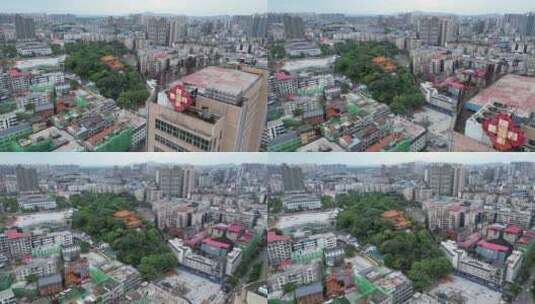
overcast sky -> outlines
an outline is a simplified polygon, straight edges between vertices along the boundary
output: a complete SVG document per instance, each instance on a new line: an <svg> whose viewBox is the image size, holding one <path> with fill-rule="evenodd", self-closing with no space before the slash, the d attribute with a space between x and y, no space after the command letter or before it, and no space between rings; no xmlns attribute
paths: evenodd
<svg viewBox="0 0 535 304"><path fill-rule="evenodd" d="M94 15L120 15L143 12L193 15L197 16L231 14L249 14L271 12L304 12L360 14L392 13L412 11L426 11L471 14L517 12L524 12L535 9L533 0L431 0L17 0L0 0L1 6L0 12L41 13L68 13Z"/></svg>
<svg viewBox="0 0 535 304"><path fill-rule="evenodd" d="M266 0L17 0L0 0L0 12L5 12L12 13L16 12L25 13L68 13L93 15L97 14L116 15L121 15L133 13L147 12L184 15L203 16L207 15L242 14L265 13L267 6Z"/></svg>
<svg viewBox="0 0 535 304"><path fill-rule="evenodd" d="M268 153L143 153L0 153L0 164L48 164L52 165L63 164L74 164L86 166L102 166L125 165L150 162L204 165L251 163L267 163L278 164L282 163L299 164L342 164L358 166L363 166L422 161L429 162L446 162L472 164L519 161L535 161L535 153L408 153Z"/></svg>
<svg viewBox="0 0 535 304"><path fill-rule="evenodd" d="M356 14L395 13L413 11L419 11L442 12L464 14L480 14L495 13L535 11L535 5L533 0L424 0L268 0L268 10L271 12L312 12Z"/></svg>

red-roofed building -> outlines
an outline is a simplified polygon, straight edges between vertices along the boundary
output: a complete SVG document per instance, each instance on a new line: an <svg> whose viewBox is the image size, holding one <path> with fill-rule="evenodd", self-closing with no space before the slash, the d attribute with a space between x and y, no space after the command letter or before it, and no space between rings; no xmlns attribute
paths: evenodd
<svg viewBox="0 0 535 304"><path fill-rule="evenodd" d="M29 89L31 76L30 73L21 72L19 69L13 68L8 71L9 82L10 88L13 92L17 94L20 93Z"/></svg>
<svg viewBox="0 0 535 304"><path fill-rule="evenodd" d="M535 240L535 231L529 230L527 231L525 231L522 237L517 241L517 245L521 247L526 247L531 241Z"/></svg>
<svg viewBox="0 0 535 304"><path fill-rule="evenodd" d="M239 237L241 233L244 229L241 225L233 223L228 226L227 233L227 238L234 241L238 240Z"/></svg>
<svg viewBox="0 0 535 304"><path fill-rule="evenodd" d="M217 238L224 237L227 230L227 225L223 223L219 223L219 224L214 225L211 230L211 234L212 236Z"/></svg>
<svg viewBox="0 0 535 304"><path fill-rule="evenodd" d="M202 240L206 238L207 237L207 233L204 231L203 231L196 234L184 242L185 245L193 248L201 244Z"/></svg>
<svg viewBox="0 0 535 304"><path fill-rule="evenodd" d="M252 231L246 230L245 230L241 237L238 240L238 242L243 243L247 243L251 241L254 236L254 233Z"/></svg>
<svg viewBox="0 0 535 304"><path fill-rule="evenodd" d="M480 247L494 251L505 252L509 251L509 248L505 246L489 242L485 240L482 240L476 244Z"/></svg>
<svg viewBox="0 0 535 304"><path fill-rule="evenodd" d="M232 246L229 244L225 243L209 238L202 240L202 243L207 245L210 246L224 249L228 249Z"/></svg>
<svg viewBox="0 0 535 304"><path fill-rule="evenodd" d="M491 240L500 238L502 234L506 227L504 225L498 224L492 224L486 228L486 233L485 235L486 239Z"/></svg>
<svg viewBox="0 0 535 304"><path fill-rule="evenodd" d="M485 240L482 240L477 243L476 253L486 259L495 262L499 262L503 263L506 259L511 250L509 247L502 245L494 243L489 242Z"/></svg>
<svg viewBox="0 0 535 304"><path fill-rule="evenodd" d="M278 234L274 231L268 231L267 238L267 243L268 243L267 247L268 261L270 265L274 266L278 266L282 262L289 259L291 256L291 241L290 237Z"/></svg>
<svg viewBox="0 0 535 304"><path fill-rule="evenodd" d="M29 255L31 252L31 234L22 232L15 229L11 229L6 231L2 234L0 234L0 245L5 246L4 254L11 259L20 259L26 255Z"/></svg>
<svg viewBox="0 0 535 304"><path fill-rule="evenodd" d="M466 250L475 248L476 244L482 239L481 235L478 233L474 233L466 238L464 241L460 242L459 243L459 248L465 249Z"/></svg>
<svg viewBox="0 0 535 304"><path fill-rule="evenodd" d="M230 251L232 246L229 244L225 243L209 238L202 240L201 251L202 251L209 255L214 256L220 257L224 256Z"/></svg>
<svg viewBox="0 0 535 304"><path fill-rule="evenodd" d="M515 244L521 237L522 235L523 229L516 225L512 224L508 225L503 234L503 238L511 244Z"/></svg>

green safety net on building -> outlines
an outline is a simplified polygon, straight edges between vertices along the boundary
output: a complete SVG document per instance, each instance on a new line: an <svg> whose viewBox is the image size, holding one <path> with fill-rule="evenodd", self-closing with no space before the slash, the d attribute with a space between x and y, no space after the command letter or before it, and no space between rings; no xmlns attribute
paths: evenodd
<svg viewBox="0 0 535 304"><path fill-rule="evenodd" d="M323 94L324 88L324 86L318 86L316 87L309 87L301 88L297 90L297 95L302 96L310 96L319 95Z"/></svg>
<svg viewBox="0 0 535 304"><path fill-rule="evenodd" d="M95 150L98 152L127 152L131 146L133 134L134 132L132 128L127 128L121 132L110 136L101 144L97 146Z"/></svg>
<svg viewBox="0 0 535 304"><path fill-rule="evenodd" d="M409 152L412 141L410 139L407 139L403 140L394 146L391 150L393 152Z"/></svg>
<svg viewBox="0 0 535 304"><path fill-rule="evenodd" d="M296 138L289 141L284 142L279 144L268 147L268 151L271 152L294 152L301 146L301 142L299 138Z"/></svg>
<svg viewBox="0 0 535 304"><path fill-rule="evenodd" d="M49 92L53 91L54 87L53 85L47 84L40 84L38 85L34 85L30 87L30 91L33 92L38 92L42 93L45 92Z"/></svg>
<svg viewBox="0 0 535 304"><path fill-rule="evenodd" d="M262 238L260 234L255 234L248 244L242 247L241 246L242 252L242 260L244 260L249 259L253 257L257 249L259 243L261 242Z"/></svg>
<svg viewBox="0 0 535 304"><path fill-rule="evenodd" d="M292 261L295 263L302 264L306 264L315 259L322 257L323 253L323 248L312 252L308 252L304 254L294 253L292 253Z"/></svg>
<svg viewBox="0 0 535 304"><path fill-rule="evenodd" d="M60 254L61 248L59 245L54 245L56 246L52 246L44 248L40 248L32 249L32 253L31 251L33 257L47 257Z"/></svg>
<svg viewBox="0 0 535 304"><path fill-rule="evenodd" d="M152 302L149 298L145 296L146 297L144 297L140 299L135 300L130 303L134 304L151 304Z"/></svg>
<svg viewBox="0 0 535 304"><path fill-rule="evenodd" d="M0 272L0 291L2 291L9 288L11 286L12 282L12 280L10 274L6 272Z"/></svg>
<svg viewBox="0 0 535 304"><path fill-rule="evenodd" d="M98 284L102 283L110 279L110 277L103 273L103 272L96 268L91 267L90 269L89 267L89 273L90 277L93 282L93 283Z"/></svg>
<svg viewBox="0 0 535 304"><path fill-rule="evenodd" d="M8 152L49 152L53 150L54 148L53 140L49 139L41 142L24 147L20 146L17 141L14 140L9 144L7 153Z"/></svg>
<svg viewBox="0 0 535 304"><path fill-rule="evenodd" d="M78 96L74 99L75 103L78 107L83 108L87 107L88 103L87 100L82 97Z"/></svg>
<svg viewBox="0 0 535 304"><path fill-rule="evenodd" d="M31 127L28 127L16 133L6 137L0 139L0 152L13 152L9 150L11 148L12 142L15 142L22 138L26 137L32 133L32 131Z"/></svg>
<svg viewBox="0 0 535 304"><path fill-rule="evenodd" d="M347 105L347 109L348 113L353 114L358 114L360 112L360 108L356 105L353 103L349 102Z"/></svg>
<svg viewBox="0 0 535 304"><path fill-rule="evenodd" d="M12 290L15 296L15 297L20 298L25 297L31 299L35 299L38 295L38 293L36 289L17 288L13 288Z"/></svg>
<svg viewBox="0 0 535 304"><path fill-rule="evenodd" d="M361 297L366 297L374 293L377 289L372 283L365 278L359 275L354 275L354 281L357 287L358 291Z"/></svg>

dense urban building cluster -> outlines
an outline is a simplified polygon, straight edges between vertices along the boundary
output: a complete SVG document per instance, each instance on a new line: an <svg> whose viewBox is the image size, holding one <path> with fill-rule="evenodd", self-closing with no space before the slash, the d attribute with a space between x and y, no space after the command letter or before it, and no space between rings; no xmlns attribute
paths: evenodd
<svg viewBox="0 0 535 304"><path fill-rule="evenodd" d="M533 151L533 114L535 107L533 98L535 50L534 13L467 16L448 14L430 14L423 12L370 16L357 16L346 14L325 14L319 13L274 14L269 32L270 42L270 82L268 120L263 138L263 148L267 151L332 151L365 152L390 151L460 151ZM498 135L497 129L503 129L502 135Z"/></svg>
<svg viewBox="0 0 535 304"><path fill-rule="evenodd" d="M226 303L253 297L264 297L268 295L256 286L263 273L264 236L267 225L267 193L265 178L268 170L265 166L250 164L217 167L141 164L127 167L34 166L1 166L1 210L0 257L2 296L10 295L7 303L53 299L60 302L107 303L121 303L136 300L145 303ZM157 232L148 242L157 242L169 256L161 255L159 259L170 259L173 263L153 272L150 267L163 267L160 260L151 264L146 261L151 255L141 258L141 264L136 264L134 256L148 249L128 247L126 253L118 243L131 242L128 237L148 235ZM93 209L91 205L106 202L103 208L111 208L110 212ZM113 221L119 230L106 231ZM106 241L107 233L113 233L114 239ZM100 214L85 213L86 207Z"/></svg>
<svg viewBox="0 0 535 304"><path fill-rule="evenodd" d="M522 162L503 164L474 165L445 163L420 163L416 162L391 166L353 167L346 165L283 165L274 171L270 177L269 230L267 234L267 262L269 266L267 284L270 300L279 303L330 303L441 303L466 299L466 303L500 303L529 292L529 264L532 259L534 239L533 222L533 162ZM414 260L412 256L421 250L425 253L422 257Z"/></svg>
<svg viewBox="0 0 535 304"><path fill-rule="evenodd" d="M4 0L0 7L0 304L507 304L535 304L535 60L535 6L527 0L494 1L416 0L395 1L335 0L134 0L124 1Z"/></svg>
<svg viewBox="0 0 535 304"><path fill-rule="evenodd" d="M0 152L55 152L198 151L259 151L266 116L268 79L266 50L267 20L264 15L223 16L207 18L180 16L131 15L122 17L83 17L72 15L44 14L0 14L0 59ZM168 101L161 98L177 84L184 85L191 98L191 105L179 111Z"/></svg>

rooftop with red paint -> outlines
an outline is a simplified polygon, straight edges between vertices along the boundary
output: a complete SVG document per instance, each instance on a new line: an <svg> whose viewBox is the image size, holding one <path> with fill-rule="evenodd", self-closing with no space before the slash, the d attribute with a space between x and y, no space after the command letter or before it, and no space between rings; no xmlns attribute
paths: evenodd
<svg viewBox="0 0 535 304"><path fill-rule="evenodd" d="M508 252L509 250L509 248L508 247L492 243L489 242L484 240L480 240L482 241L478 242L478 246L483 248L495 251L504 252Z"/></svg>
<svg viewBox="0 0 535 304"><path fill-rule="evenodd" d="M212 89L230 94L236 95L244 93L260 79L259 75L238 70L239 69L232 69L220 67L208 67L182 78L178 81L201 89L199 90Z"/></svg>
<svg viewBox="0 0 535 304"><path fill-rule="evenodd" d="M529 113L535 111L535 78L531 77L527 77L509 74L504 76L498 81L481 92L469 101L470 103L478 105L482 107L484 105L491 102L498 102L518 109Z"/></svg>
<svg viewBox="0 0 535 304"><path fill-rule="evenodd" d="M287 241L291 238L290 237L282 235L278 235L275 231L269 231L267 237L267 242L270 243L280 241Z"/></svg>
<svg viewBox="0 0 535 304"><path fill-rule="evenodd" d="M29 237L30 235L31 234L27 233L20 232L15 229L10 229L5 232L7 239L11 240L20 238L25 237Z"/></svg>
<svg viewBox="0 0 535 304"><path fill-rule="evenodd" d="M210 246L222 249L229 249L230 247L230 245L229 244L217 241L210 238L209 238L202 240L202 243L207 245Z"/></svg>
<svg viewBox="0 0 535 304"><path fill-rule="evenodd" d="M233 233L240 233L243 229L241 225L233 223L229 225L227 231Z"/></svg>
<svg viewBox="0 0 535 304"><path fill-rule="evenodd" d="M504 231L505 233L512 234L521 234L523 230L519 227L515 225L511 224L513 225L509 225Z"/></svg>

